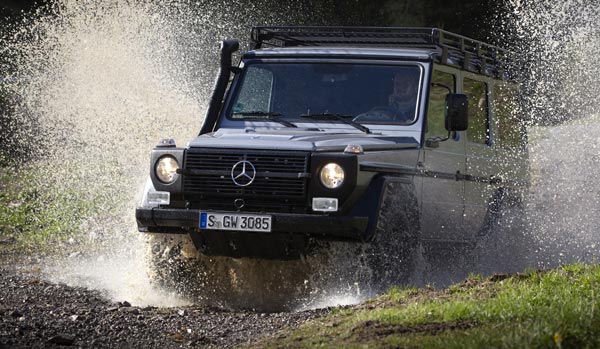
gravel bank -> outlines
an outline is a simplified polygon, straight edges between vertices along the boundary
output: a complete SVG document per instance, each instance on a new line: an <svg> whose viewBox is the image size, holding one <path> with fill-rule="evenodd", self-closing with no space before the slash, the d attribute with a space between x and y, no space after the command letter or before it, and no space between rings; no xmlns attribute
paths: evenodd
<svg viewBox="0 0 600 349"><path fill-rule="evenodd" d="M329 310L315 310L293 313L260 313L245 311L237 311L201 306L191 306L174 308L142 307L132 306L125 300L115 303L108 300L98 291L52 283L42 279L35 266L23 266L14 254L9 255L0 251L2 255L0 266L0 348L60 347L69 346L102 348L126 347L161 348L201 347L224 347L243 346L263 336L272 334L283 328L296 326L310 319L325 315Z"/></svg>

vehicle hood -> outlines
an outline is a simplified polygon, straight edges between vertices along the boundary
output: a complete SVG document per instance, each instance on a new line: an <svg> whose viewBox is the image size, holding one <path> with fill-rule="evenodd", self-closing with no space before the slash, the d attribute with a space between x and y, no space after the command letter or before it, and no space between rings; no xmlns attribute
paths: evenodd
<svg viewBox="0 0 600 349"><path fill-rule="evenodd" d="M393 136L378 134L350 133L336 133L293 128L256 130L248 128L246 129L219 129L218 131L202 135L197 137L189 143L189 147L217 148L240 149L290 150L305 151L342 151L349 145L361 145L365 151L376 150L418 148L418 142L411 136Z"/></svg>

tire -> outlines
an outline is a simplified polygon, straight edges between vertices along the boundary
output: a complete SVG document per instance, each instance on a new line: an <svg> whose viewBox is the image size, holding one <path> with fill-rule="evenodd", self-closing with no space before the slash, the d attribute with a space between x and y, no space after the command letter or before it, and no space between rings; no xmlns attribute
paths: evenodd
<svg viewBox="0 0 600 349"><path fill-rule="evenodd" d="M315 243L316 254L297 260L285 261L205 256L196 250L189 235L148 234L148 251L147 255L149 274L154 284L187 297L196 303L234 309L255 309L263 311L295 310L300 308L328 306L335 303L336 298L351 296L360 299L382 293L392 286L408 284L416 266L420 250L418 204L413 184L391 179L385 187L375 233L371 241L363 243L352 242L320 241Z"/></svg>
<svg viewBox="0 0 600 349"><path fill-rule="evenodd" d="M420 242L419 208L414 186L413 184L394 180L387 183L380 211L375 234L366 251L366 262L372 273L371 277L373 290L377 293L386 291L389 287L409 284L412 276L416 269L419 258Z"/></svg>
<svg viewBox="0 0 600 349"><path fill-rule="evenodd" d="M146 244L147 242L146 257L147 271L151 281L156 286L180 293L184 293L187 283L191 276L195 274L192 270L192 266L195 260L199 259L199 255L195 249L188 235L176 234L162 234L154 233L146 235Z"/></svg>
<svg viewBox="0 0 600 349"><path fill-rule="evenodd" d="M194 302L208 306L233 309L251 309L263 311L287 311L295 309L305 302L310 291L306 282L312 265L305 260L279 261L258 259L205 256L197 251L189 235L173 234L148 234L147 263L149 276L154 285L183 296Z"/></svg>
<svg viewBox="0 0 600 349"><path fill-rule="evenodd" d="M316 254L306 259L308 264L312 266L311 273L307 281L309 296L304 303L311 307L320 307L341 304L335 302L358 302L381 294L394 286L404 286L418 282L414 280L416 267L421 260L419 213L414 185L398 178L389 178L384 185L382 202L375 231L371 240L366 242L324 241L317 241Z"/></svg>

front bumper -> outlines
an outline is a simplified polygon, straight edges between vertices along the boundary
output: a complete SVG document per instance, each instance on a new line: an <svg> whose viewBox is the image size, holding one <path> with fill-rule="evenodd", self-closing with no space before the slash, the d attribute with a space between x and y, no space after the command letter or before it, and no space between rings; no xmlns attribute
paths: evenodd
<svg viewBox="0 0 600 349"><path fill-rule="evenodd" d="M363 241L366 234L370 217L342 216L333 216L306 214L276 213L261 213L272 216L272 233L280 233L310 235L311 237L335 240L348 240ZM190 231L199 231L200 210L192 209L146 208L136 208L136 218L139 231L144 232L171 233L180 233L184 234ZM241 232L245 234L254 234L251 232Z"/></svg>

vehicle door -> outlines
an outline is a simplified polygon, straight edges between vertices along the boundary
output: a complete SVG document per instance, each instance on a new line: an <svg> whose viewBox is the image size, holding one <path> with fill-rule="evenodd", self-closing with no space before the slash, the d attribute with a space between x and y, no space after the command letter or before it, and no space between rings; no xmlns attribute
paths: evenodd
<svg viewBox="0 0 600 349"><path fill-rule="evenodd" d="M464 181L456 181L456 173L465 173L465 143L460 133L449 134L445 127L445 99L450 90L453 94L456 90L457 76L452 69L444 66L436 66L432 74L428 104L421 169L423 171L422 212L421 226L423 239L438 240L454 240L462 238L463 232L461 227L464 204Z"/></svg>
<svg viewBox="0 0 600 349"><path fill-rule="evenodd" d="M489 101L489 86L492 80L474 74L463 72L463 92L468 98L469 125L466 134L466 168L465 189L465 210L463 218L463 226L470 238L475 238L484 225L489 204L498 186L489 180L496 176L500 171L496 162L493 140L491 136L491 127Z"/></svg>

